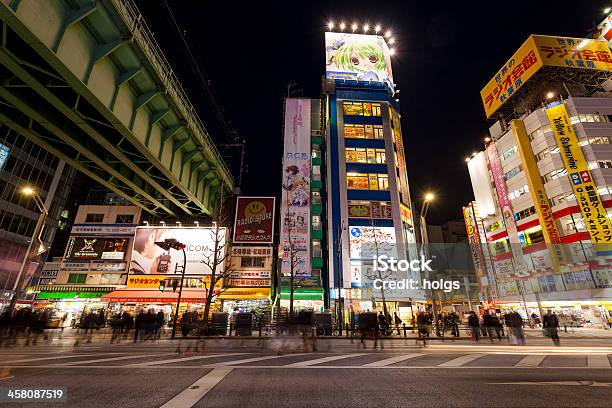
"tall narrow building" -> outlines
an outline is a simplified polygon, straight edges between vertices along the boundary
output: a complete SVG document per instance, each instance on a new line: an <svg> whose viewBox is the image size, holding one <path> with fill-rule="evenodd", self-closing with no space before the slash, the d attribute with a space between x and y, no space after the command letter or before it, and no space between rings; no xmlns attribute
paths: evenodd
<svg viewBox="0 0 612 408"><path fill-rule="evenodd" d="M397 281L411 277L418 280L418 276L387 273L381 275L374 270L373 259L381 254L404 259L417 257L412 205L409 188L400 119L400 111L391 69L391 51L384 36L327 32L325 36L326 54L326 73L323 89L323 127L325 135L325 149L327 220L326 228L330 295L330 304L339 314L377 309L396 312L409 318L411 300L422 297L421 291L406 289L379 289L380 280Z"/></svg>

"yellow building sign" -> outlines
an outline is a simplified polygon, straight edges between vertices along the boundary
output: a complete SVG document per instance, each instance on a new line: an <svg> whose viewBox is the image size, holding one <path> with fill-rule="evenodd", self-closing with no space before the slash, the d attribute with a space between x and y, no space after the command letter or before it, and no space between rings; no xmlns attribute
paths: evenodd
<svg viewBox="0 0 612 408"><path fill-rule="evenodd" d="M480 92L487 119L509 99L543 66L553 66L580 69L603 70L612 70L612 55L606 41L590 39L531 35Z"/></svg>
<svg viewBox="0 0 612 408"><path fill-rule="evenodd" d="M579 144L579 141L575 133L566 108L563 103L559 103L546 109L547 116L557 143L575 195L592 242L596 244L603 244L612 243L612 226L607 216L607 212L599 195L587 162Z"/></svg>

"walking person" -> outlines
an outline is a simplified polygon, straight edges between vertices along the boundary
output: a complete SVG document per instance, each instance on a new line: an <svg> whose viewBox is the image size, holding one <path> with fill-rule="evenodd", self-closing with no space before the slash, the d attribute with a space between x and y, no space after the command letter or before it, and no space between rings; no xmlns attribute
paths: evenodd
<svg viewBox="0 0 612 408"><path fill-rule="evenodd" d="M543 327L549 337L550 336L553 342L556 346L560 346L560 340L558 335L559 321L556 315L549 309L546 314L543 318Z"/></svg>
<svg viewBox="0 0 612 408"><path fill-rule="evenodd" d="M143 329L145 318L145 314L143 310L141 309L136 316L135 320L134 329L134 342L137 342L141 333Z"/></svg>
<svg viewBox="0 0 612 408"><path fill-rule="evenodd" d="M398 312L394 312L394 323L396 327L398 336L399 335L401 335L400 331L400 327L402 323L402 319L400 317L397 313Z"/></svg>
<svg viewBox="0 0 612 408"><path fill-rule="evenodd" d="M470 327L472 334L471 339L472 337L472 341L478 342L479 341L480 331L479 333L480 327L479 329L480 324L479 319L475 312L471 311L469 316L468 319L468 326Z"/></svg>
<svg viewBox="0 0 612 408"><path fill-rule="evenodd" d="M510 323L513 331L515 335L516 339L518 345L526 345L523 326L524 324L523 319L518 312L514 311L510 317Z"/></svg>

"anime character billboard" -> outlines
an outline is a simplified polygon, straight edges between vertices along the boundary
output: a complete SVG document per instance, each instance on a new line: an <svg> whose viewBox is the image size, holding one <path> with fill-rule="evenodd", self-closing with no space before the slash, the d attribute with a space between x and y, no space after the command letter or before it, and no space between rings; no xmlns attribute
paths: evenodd
<svg viewBox="0 0 612 408"><path fill-rule="evenodd" d="M353 34L325 32L326 58L326 77L332 79L350 79L362 81L386 82L393 90L393 81L389 49L383 37L375 35Z"/></svg>

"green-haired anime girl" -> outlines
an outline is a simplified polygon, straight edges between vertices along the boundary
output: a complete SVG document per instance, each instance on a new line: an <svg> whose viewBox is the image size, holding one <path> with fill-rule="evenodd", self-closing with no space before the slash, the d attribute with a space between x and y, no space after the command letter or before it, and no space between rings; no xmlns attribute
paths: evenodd
<svg viewBox="0 0 612 408"><path fill-rule="evenodd" d="M339 70L357 73L357 79L364 80L384 81L389 79L387 74L384 55L382 49L372 44L349 43L343 45L337 49L333 57L333 61ZM381 73L385 76L382 78L378 77Z"/></svg>

